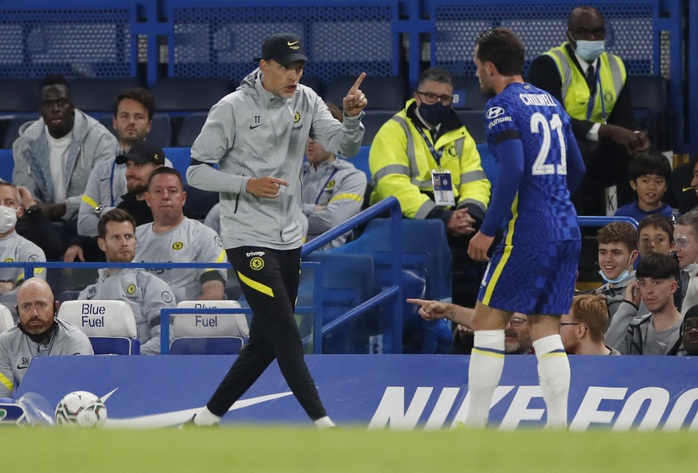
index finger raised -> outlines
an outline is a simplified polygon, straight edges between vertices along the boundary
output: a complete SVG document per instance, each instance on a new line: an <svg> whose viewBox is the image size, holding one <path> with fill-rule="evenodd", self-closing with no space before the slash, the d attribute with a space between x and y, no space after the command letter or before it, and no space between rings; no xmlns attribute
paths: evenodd
<svg viewBox="0 0 698 473"><path fill-rule="evenodd" d="M356 93L366 76L366 72L362 72L360 76L357 79L354 84L349 91L348 95L352 95Z"/></svg>

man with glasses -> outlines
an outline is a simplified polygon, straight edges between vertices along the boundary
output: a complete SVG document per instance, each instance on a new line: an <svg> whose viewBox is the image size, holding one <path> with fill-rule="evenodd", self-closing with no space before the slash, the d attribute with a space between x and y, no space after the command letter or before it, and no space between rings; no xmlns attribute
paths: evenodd
<svg viewBox="0 0 698 473"><path fill-rule="evenodd" d="M606 215L604 188L617 185L617 207L631 203L636 198L627 180L627 167L632 156L648 150L650 143L634 115L625 66L621 59L605 50L606 25L603 15L594 7L582 6L574 9L568 19L567 42L546 52L531 63L527 78L530 83L548 92L562 103L572 118L572 126L587 167L587 174L585 180L575 196L575 204L579 213L583 215Z"/></svg>
<svg viewBox="0 0 698 473"><path fill-rule="evenodd" d="M560 321L560 332L565 350L568 354L581 355L621 355L618 351L604 344L604 336L608 322L608 312L606 302L603 296L587 294L574 297L569 314L562 314Z"/></svg>
<svg viewBox="0 0 698 473"><path fill-rule="evenodd" d="M399 200L404 217L414 219L440 219L444 222L452 255L452 301L466 307L474 307L484 265L475 262L466 255L469 238L477 231L484 217L490 198L490 184L483 170L475 142L451 107L453 90L451 75L445 69L431 68L421 74L413 98L407 101L405 108L382 126L374 138L369 155L369 164L375 188L371 196L371 205L392 195Z"/></svg>

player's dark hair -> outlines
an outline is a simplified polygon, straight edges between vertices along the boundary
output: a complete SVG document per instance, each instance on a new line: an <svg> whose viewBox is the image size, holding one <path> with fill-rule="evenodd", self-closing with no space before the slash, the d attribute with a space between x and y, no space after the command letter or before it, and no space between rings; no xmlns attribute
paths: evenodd
<svg viewBox="0 0 698 473"><path fill-rule="evenodd" d="M636 275L637 279L641 279L647 277L655 279L670 279L679 280L680 268L677 260L668 255L656 253L651 253L640 260L637 268Z"/></svg>
<svg viewBox="0 0 698 473"><path fill-rule="evenodd" d="M522 74L524 62L524 46L520 39L510 30L506 28L498 27L484 32L479 35L476 42L478 47L477 58L481 63L491 62L502 76L510 77Z"/></svg>
<svg viewBox="0 0 698 473"><path fill-rule="evenodd" d="M152 120L155 110L155 100L152 94L147 89L141 88L131 88L118 95L113 105L113 113L115 118L117 115L119 105L122 100L129 99L139 102L147 109L149 120Z"/></svg>
<svg viewBox="0 0 698 473"><path fill-rule="evenodd" d="M106 230L108 222L115 222L119 223L124 222L130 222L132 225L135 233L136 223L134 218L131 214L124 210L119 208L115 208L102 215L98 224L98 236L103 239L107 238L106 237Z"/></svg>
<svg viewBox="0 0 698 473"><path fill-rule="evenodd" d="M641 220L638 227L638 236L642 230L649 227L653 227L663 232L667 233L670 242L674 243L673 231L674 227L671 221L666 217L662 215L658 214L649 215Z"/></svg>
<svg viewBox="0 0 698 473"><path fill-rule="evenodd" d="M422 72L419 77L417 87L420 88L428 81L433 81L446 84L452 85L452 77L450 73L445 69L441 68L429 68Z"/></svg>
<svg viewBox="0 0 698 473"><path fill-rule="evenodd" d="M171 175L176 176L180 183L183 189L184 185L183 180L180 172L173 168L165 166L161 166L152 171L152 172L148 179L147 187L149 191L151 183L155 176L160 175Z"/></svg>
<svg viewBox="0 0 698 473"><path fill-rule="evenodd" d="M638 239L638 232L632 224L620 221L615 221L606 225L597 231L597 239L599 244L606 244L619 242L624 244L630 252L637 249Z"/></svg>
<svg viewBox="0 0 698 473"><path fill-rule="evenodd" d="M643 153L634 157L630 162L628 166L628 180L635 181L641 177L654 174L663 177L666 181L668 183L671 177L672 170L669 161L664 155L654 152L656 153Z"/></svg>

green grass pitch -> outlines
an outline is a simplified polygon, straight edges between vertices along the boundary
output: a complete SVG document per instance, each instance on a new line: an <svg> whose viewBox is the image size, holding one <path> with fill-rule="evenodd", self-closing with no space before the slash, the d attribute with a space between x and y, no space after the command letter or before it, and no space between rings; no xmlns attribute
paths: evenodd
<svg viewBox="0 0 698 473"><path fill-rule="evenodd" d="M436 472L589 472L594 471L659 473L676 467L692 472L698 460L698 432L639 432L619 433L607 431L569 432L534 431L499 432L494 430L472 431L463 429L436 431L369 431L358 428L318 431L310 427L240 427L140 430L93 430L73 428L1 428L0 434L3 456L3 472L43 471L72 473L133 472L357 472Z"/></svg>

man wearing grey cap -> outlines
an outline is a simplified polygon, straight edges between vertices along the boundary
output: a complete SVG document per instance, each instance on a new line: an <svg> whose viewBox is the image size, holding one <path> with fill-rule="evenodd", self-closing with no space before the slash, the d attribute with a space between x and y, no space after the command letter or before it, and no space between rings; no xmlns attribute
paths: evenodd
<svg viewBox="0 0 698 473"><path fill-rule="evenodd" d="M290 32L270 35L264 42L258 68L246 77L236 91L221 99L211 110L200 134L192 146L192 160L187 172L187 181L192 186L221 193L221 237L244 294L253 312L249 344L243 350L208 403L192 420L195 425L215 425L275 359L291 389L305 411L320 429L334 426L323 406L304 360L301 339L294 317L294 306L298 288L302 239L300 174L307 139L311 138L332 153L351 158L359 151L364 131L360 121L367 102L359 87L365 76L363 72L343 100L344 123L333 118L323 100L311 89L299 84L307 59L301 37Z"/></svg>

